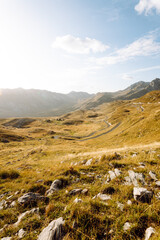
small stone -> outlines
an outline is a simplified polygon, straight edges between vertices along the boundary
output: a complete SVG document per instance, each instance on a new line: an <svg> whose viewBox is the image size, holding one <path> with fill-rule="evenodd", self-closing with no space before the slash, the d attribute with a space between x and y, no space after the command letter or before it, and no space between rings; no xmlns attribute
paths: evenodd
<svg viewBox="0 0 160 240"><path fill-rule="evenodd" d="M148 240L151 236L151 235L155 233L155 229L151 227L150 227L146 229L145 234L145 240Z"/></svg>
<svg viewBox="0 0 160 240"><path fill-rule="evenodd" d="M111 199L111 196L109 195L99 193L97 196L99 198L103 201L107 201Z"/></svg>
<svg viewBox="0 0 160 240"><path fill-rule="evenodd" d="M115 174L117 177L121 175L122 172L118 169L116 168L115 170L114 168Z"/></svg>
<svg viewBox="0 0 160 240"><path fill-rule="evenodd" d="M17 201L13 201L10 205L10 207L15 207L17 205L16 202Z"/></svg>
<svg viewBox="0 0 160 240"><path fill-rule="evenodd" d="M115 172L111 171L108 171L110 179L112 180L116 178L116 176Z"/></svg>
<svg viewBox="0 0 160 240"><path fill-rule="evenodd" d="M19 191L17 191L16 190L15 195L17 195L21 192Z"/></svg>
<svg viewBox="0 0 160 240"><path fill-rule="evenodd" d="M18 232L18 236L20 239L24 237L26 235L26 231L25 231L22 229L21 228Z"/></svg>
<svg viewBox="0 0 160 240"><path fill-rule="evenodd" d="M123 227L123 230L126 231L130 229L131 228L131 224L128 222L126 222Z"/></svg>
<svg viewBox="0 0 160 240"><path fill-rule="evenodd" d="M158 180L155 173L151 171L150 170L149 174L152 180L158 181L156 180Z"/></svg>
<svg viewBox="0 0 160 240"><path fill-rule="evenodd" d="M152 191L148 191L146 188L142 188L134 187L133 192L134 199L140 201L144 203L150 203L153 196L153 192Z"/></svg>
<svg viewBox="0 0 160 240"><path fill-rule="evenodd" d="M7 206L8 206L6 201L4 200L3 199L0 203L0 210L5 209L3 208L7 208Z"/></svg>
<svg viewBox="0 0 160 240"><path fill-rule="evenodd" d="M132 201L130 200L128 200L127 203L127 205L130 205L128 206L132 205Z"/></svg>
<svg viewBox="0 0 160 240"><path fill-rule="evenodd" d="M91 165L93 160L93 158L89 159L85 164L87 166Z"/></svg>
<svg viewBox="0 0 160 240"><path fill-rule="evenodd" d="M87 194L89 190L87 189L83 189L81 193L85 195L87 195Z"/></svg>
<svg viewBox="0 0 160 240"><path fill-rule="evenodd" d="M82 189L74 189L70 191L69 191L68 195L74 195L78 194L82 192Z"/></svg>
<svg viewBox="0 0 160 240"><path fill-rule="evenodd" d="M160 187L160 181L157 181L155 182L156 186Z"/></svg>
<svg viewBox="0 0 160 240"><path fill-rule="evenodd" d="M82 202L82 199L79 199L77 198L72 202L77 203Z"/></svg>
<svg viewBox="0 0 160 240"><path fill-rule="evenodd" d="M117 206L122 212L124 208L124 204L123 204L119 202L117 202Z"/></svg>
<svg viewBox="0 0 160 240"><path fill-rule="evenodd" d="M160 200L160 192L158 192L156 196L157 199Z"/></svg>

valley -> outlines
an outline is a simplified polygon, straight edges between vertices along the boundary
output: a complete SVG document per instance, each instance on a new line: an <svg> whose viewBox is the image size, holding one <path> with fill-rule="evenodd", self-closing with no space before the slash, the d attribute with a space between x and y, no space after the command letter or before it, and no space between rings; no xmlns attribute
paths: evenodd
<svg viewBox="0 0 160 240"><path fill-rule="evenodd" d="M20 118L0 119L0 235L1 239L33 239L45 239L44 234L49 237L47 227L51 223L55 226L54 239L66 239L70 240L77 239L121 239L146 239L146 231L151 230L150 239L156 240L160 238L160 212L160 187L159 183L160 175L160 91L154 91L148 93L140 98L131 100L120 100L103 104L91 109L81 109L56 117Z"/></svg>

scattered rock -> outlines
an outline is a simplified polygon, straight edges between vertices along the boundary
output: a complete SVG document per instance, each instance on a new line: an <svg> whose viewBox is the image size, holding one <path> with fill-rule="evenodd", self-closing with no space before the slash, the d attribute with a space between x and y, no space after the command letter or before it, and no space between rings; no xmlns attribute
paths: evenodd
<svg viewBox="0 0 160 240"><path fill-rule="evenodd" d="M103 201L107 201L111 199L111 196L109 195L98 193L100 194L98 194L94 197L93 198L93 199L98 198Z"/></svg>
<svg viewBox="0 0 160 240"><path fill-rule="evenodd" d="M34 214L34 213L38 214L39 212L39 208L34 208L30 210L23 213L18 216L18 221L15 223L14 224L15 227L17 227L23 218L30 214Z"/></svg>
<svg viewBox="0 0 160 240"><path fill-rule="evenodd" d="M155 173L151 171L150 170L149 174L152 180L158 181L156 180L158 180Z"/></svg>
<svg viewBox="0 0 160 240"><path fill-rule="evenodd" d="M156 186L160 187L160 181L157 181L155 182Z"/></svg>
<svg viewBox="0 0 160 240"><path fill-rule="evenodd" d="M141 162L139 162L140 167L139 165L139 167L144 168L145 167L145 163Z"/></svg>
<svg viewBox="0 0 160 240"><path fill-rule="evenodd" d="M43 230L38 237L38 240L62 240L63 238L63 226L65 222L62 217L61 217L57 219L52 221L47 227L43 229Z"/></svg>
<svg viewBox="0 0 160 240"><path fill-rule="evenodd" d="M132 201L130 200L128 200L127 203L127 205L130 205L128 206L132 205Z"/></svg>
<svg viewBox="0 0 160 240"><path fill-rule="evenodd" d="M82 199L79 199L77 198L72 202L77 203L82 202Z"/></svg>
<svg viewBox="0 0 160 240"><path fill-rule="evenodd" d="M87 195L87 194L89 190L87 189L83 189L81 193L85 195Z"/></svg>
<svg viewBox="0 0 160 240"><path fill-rule="evenodd" d="M122 212L124 208L124 204L123 204L119 202L117 202L117 206Z"/></svg>
<svg viewBox="0 0 160 240"><path fill-rule="evenodd" d="M87 166L91 165L93 160L93 158L89 159L85 164Z"/></svg>
<svg viewBox="0 0 160 240"><path fill-rule="evenodd" d="M74 195L78 194L82 192L82 189L74 189L70 191L69 191L68 195Z"/></svg>
<svg viewBox="0 0 160 240"><path fill-rule="evenodd" d="M8 205L6 201L4 200L3 199L0 203L0 210L1 210L8 207Z"/></svg>
<svg viewBox="0 0 160 240"><path fill-rule="evenodd" d="M126 180L125 185L129 185L133 184L133 185L138 187L139 186L138 181L138 180L144 185L146 185L145 178L144 180L144 175L141 173L137 173L132 170L130 170L128 171L129 175L130 176L125 177L125 182Z"/></svg>
<svg viewBox="0 0 160 240"><path fill-rule="evenodd" d="M122 172L118 169L116 168L114 169L115 173L115 174L117 177L121 175Z"/></svg>
<svg viewBox="0 0 160 240"><path fill-rule="evenodd" d="M18 236L20 239L24 237L26 235L26 231L23 230L25 229L20 229L18 232Z"/></svg>
<svg viewBox="0 0 160 240"><path fill-rule="evenodd" d="M128 222L126 222L123 227L123 230L126 231L130 229L131 228L131 224Z"/></svg>
<svg viewBox="0 0 160 240"><path fill-rule="evenodd" d="M10 205L10 207L15 207L17 205L16 202L17 201L13 201Z"/></svg>
<svg viewBox="0 0 160 240"><path fill-rule="evenodd" d="M144 203L151 203L151 200L153 196L153 192L152 191L148 191L146 188L142 188L134 187L133 192L134 199L140 201Z"/></svg>
<svg viewBox="0 0 160 240"><path fill-rule="evenodd" d="M145 240L148 240L151 236L151 235L155 233L155 229L151 227L150 227L146 229L145 234Z"/></svg>
<svg viewBox="0 0 160 240"><path fill-rule="evenodd" d="M116 177L116 176L115 172L111 171L108 171L110 179L111 180L115 179Z"/></svg>
<svg viewBox="0 0 160 240"><path fill-rule="evenodd" d="M156 196L157 199L160 200L160 192L158 192Z"/></svg>
<svg viewBox="0 0 160 240"><path fill-rule="evenodd" d="M67 185L67 181L63 179L58 179L54 180L50 187L50 189L45 193L49 196L51 195L56 191L58 191Z"/></svg>
<svg viewBox="0 0 160 240"><path fill-rule="evenodd" d="M48 201L48 198L40 195L39 193L37 193L29 192L25 194L19 198L18 199L19 204L26 204L35 203L39 201Z"/></svg>

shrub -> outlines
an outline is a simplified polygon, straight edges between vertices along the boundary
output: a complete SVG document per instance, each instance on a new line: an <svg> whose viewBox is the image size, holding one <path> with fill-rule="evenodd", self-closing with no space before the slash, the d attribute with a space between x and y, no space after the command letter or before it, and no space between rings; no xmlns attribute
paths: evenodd
<svg viewBox="0 0 160 240"><path fill-rule="evenodd" d="M17 171L13 170L9 171L1 171L0 174L0 178L3 179L8 179L6 178L11 179L15 179L19 177L20 175Z"/></svg>

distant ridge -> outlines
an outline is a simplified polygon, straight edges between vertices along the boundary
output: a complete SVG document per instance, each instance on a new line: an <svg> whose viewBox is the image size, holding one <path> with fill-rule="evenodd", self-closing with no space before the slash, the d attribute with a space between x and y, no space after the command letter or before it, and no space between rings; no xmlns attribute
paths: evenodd
<svg viewBox="0 0 160 240"><path fill-rule="evenodd" d="M70 112L79 109L88 109L96 107L104 103L113 101L118 100L129 100L140 97L151 91L156 90L160 90L160 79L157 78L151 82L145 82L141 81L133 84L124 90L119 91L115 92L108 92L93 94L89 94L85 92L75 92L73 91L68 94L64 94L42 90L38 90L34 89L26 90L21 88L15 89L0 89L0 118L23 117L36 117L55 116Z"/></svg>
<svg viewBox="0 0 160 240"><path fill-rule="evenodd" d="M143 96L147 93L156 90L160 90L160 79L158 78L157 78L150 82L146 82L140 81L134 84L123 90L115 92L110 92L98 93L93 97L92 98L85 101L81 107L81 108L88 109L96 107L102 104L107 102L111 102L117 100L129 100Z"/></svg>

